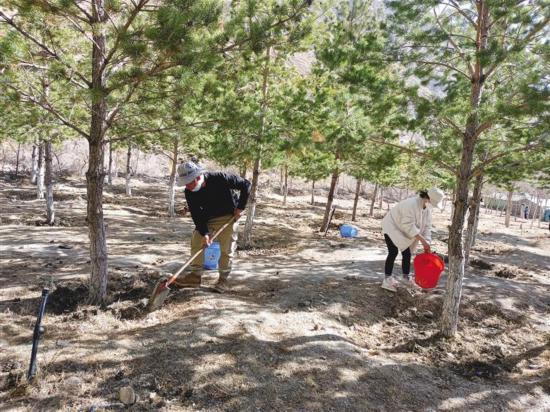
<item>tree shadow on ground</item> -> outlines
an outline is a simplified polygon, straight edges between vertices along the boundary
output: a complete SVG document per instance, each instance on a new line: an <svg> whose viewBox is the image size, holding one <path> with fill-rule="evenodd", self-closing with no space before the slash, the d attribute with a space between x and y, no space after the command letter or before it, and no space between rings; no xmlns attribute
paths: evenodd
<svg viewBox="0 0 550 412"><path fill-rule="evenodd" d="M441 408L451 402L460 402L459 407L483 408L484 402L491 395L491 406L505 408L516 398L525 395L527 388L504 386L501 380L486 379L482 381L468 379L444 369L412 363L389 363L369 354L347 338L331 333L286 337L276 340L259 338L249 332L249 324L233 325L238 331L227 329L224 310L214 309L201 313L194 312L163 324L110 333L107 340L99 337L74 343L90 352L86 359L61 359L49 363L45 369L43 380L48 376L93 374L102 378L84 392L87 398L110 400L112 407L123 407L116 400L117 389L130 384L141 398L132 410L150 410L160 406L149 394L153 392L174 407L207 410L420 410ZM41 398L31 397L25 401L39 409L51 405L52 397ZM126 362L110 354L114 353L131 353L132 362ZM16 406L18 401L8 401L5 406ZM238 311L245 312L250 310L244 307ZM70 404L71 394L67 394Z"/></svg>

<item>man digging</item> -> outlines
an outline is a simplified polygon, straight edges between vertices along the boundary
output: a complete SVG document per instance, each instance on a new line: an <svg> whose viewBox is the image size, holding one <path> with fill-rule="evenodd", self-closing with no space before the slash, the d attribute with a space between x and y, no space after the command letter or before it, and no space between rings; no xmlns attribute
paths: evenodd
<svg viewBox="0 0 550 412"><path fill-rule="evenodd" d="M235 221L219 234L216 240L220 245L219 276L216 287L223 290L231 270L233 257L237 246L237 238L238 220L246 206L250 192L251 186L250 182L236 175L218 172L207 172L199 165L191 161L178 165L178 186L185 186L184 192L189 210L195 226L191 240L191 255L212 244L211 236L215 232L234 216ZM201 254L190 264L190 271L186 273L184 277L176 279L174 283L176 287L200 287L203 270L203 255ZM238 198L233 190L240 191Z"/></svg>

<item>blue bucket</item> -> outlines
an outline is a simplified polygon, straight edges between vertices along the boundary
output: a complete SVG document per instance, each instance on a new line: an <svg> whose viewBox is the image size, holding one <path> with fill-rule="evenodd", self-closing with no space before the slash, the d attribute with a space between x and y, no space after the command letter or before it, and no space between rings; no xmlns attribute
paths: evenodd
<svg viewBox="0 0 550 412"><path fill-rule="evenodd" d="M342 237L356 237L358 233L358 229L351 225L345 224L340 226L340 233Z"/></svg>
<svg viewBox="0 0 550 412"><path fill-rule="evenodd" d="M218 268L218 262L220 258L221 254L220 244L217 242L213 242L210 246L205 249L204 254L204 263L203 267L207 270L214 270Z"/></svg>

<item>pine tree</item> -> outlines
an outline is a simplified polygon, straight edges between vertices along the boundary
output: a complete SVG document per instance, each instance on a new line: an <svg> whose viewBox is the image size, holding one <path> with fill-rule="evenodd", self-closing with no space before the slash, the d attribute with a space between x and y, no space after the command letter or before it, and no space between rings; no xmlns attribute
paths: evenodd
<svg viewBox="0 0 550 412"><path fill-rule="evenodd" d="M456 333L464 270L463 230L470 183L479 171L502 156L501 153L493 154L481 164L475 164L477 147L491 129L508 128L541 112L545 94L544 81L548 69L537 56L549 47L542 39L548 32L549 12L543 1L520 3L509 0L500 1L480 0L474 2L456 1L440 4L428 1L390 1L392 26L396 41L393 60L403 63L409 74L434 91L430 96L418 94L414 104L416 115L435 127L444 126L453 132L452 136L458 145L460 161L455 169L456 177L455 200L449 239L449 273L441 320L441 331L444 336L452 336ZM514 75L519 69L532 80L528 83L517 82ZM520 147L530 148L541 143L538 137L536 141L522 141Z"/></svg>

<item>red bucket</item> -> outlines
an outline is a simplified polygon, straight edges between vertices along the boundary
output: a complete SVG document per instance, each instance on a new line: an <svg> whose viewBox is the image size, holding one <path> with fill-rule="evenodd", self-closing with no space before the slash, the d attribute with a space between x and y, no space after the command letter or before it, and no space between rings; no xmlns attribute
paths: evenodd
<svg viewBox="0 0 550 412"><path fill-rule="evenodd" d="M437 255L432 253L423 253L416 256L413 263L415 272L415 282L421 287L425 289L430 289L436 287L441 274L445 267L443 259Z"/></svg>

